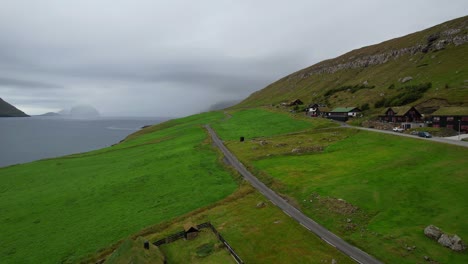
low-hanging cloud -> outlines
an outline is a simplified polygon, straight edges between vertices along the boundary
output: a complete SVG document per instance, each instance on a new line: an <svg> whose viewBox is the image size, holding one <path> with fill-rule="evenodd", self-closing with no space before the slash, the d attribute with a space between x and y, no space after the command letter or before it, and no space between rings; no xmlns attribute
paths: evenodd
<svg viewBox="0 0 468 264"><path fill-rule="evenodd" d="M63 88L62 86L54 84L37 81L33 81L22 79L17 79L0 77L0 86L7 87L12 87L20 89L38 89L36 88L43 89L59 89Z"/></svg>
<svg viewBox="0 0 468 264"><path fill-rule="evenodd" d="M99 1L18 0L2 3L0 15L0 97L31 114L68 108L80 103L91 103L105 115L150 115L179 116L206 110L218 102L237 101L292 72L347 51L426 28L463 15L468 8L466 1L456 0L447 3L434 0L394 1L355 0L349 1L193 1L105 0Z"/></svg>

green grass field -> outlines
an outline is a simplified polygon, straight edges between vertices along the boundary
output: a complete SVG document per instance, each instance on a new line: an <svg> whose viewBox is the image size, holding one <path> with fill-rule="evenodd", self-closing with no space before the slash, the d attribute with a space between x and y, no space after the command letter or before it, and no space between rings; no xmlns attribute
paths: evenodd
<svg viewBox="0 0 468 264"><path fill-rule="evenodd" d="M172 243L162 245L160 248L166 257L168 263L212 263L214 264L219 263L234 264L236 263L224 246L217 238L215 234L209 229L201 229L196 239L190 240L180 239Z"/></svg>
<svg viewBox="0 0 468 264"><path fill-rule="evenodd" d="M111 256L107 258L104 264L120 264L124 263L141 264L163 264L165 259L163 254L159 248L149 243L149 249L144 249L143 245L146 241L143 237L139 237L136 239L127 239L121 243L121 245L113 252Z"/></svg>
<svg viewBox="0 0 468 264"><path fill-rule="evenodd" d="M267 108L254 109L242 110L234 112L231 117L228 117L219 122L213 124L213 127L222 140L238 140L242 135L246 140L248 139L266 137L319 128L324 128L336 126L337 125L328 120L318 119L312 123L310 118L304 118L304 114L298 114L294 115Z"/></svg>
<svg viewBox="0 0 468 264"><path fill-rule="evenodd" d="M205 113L171 121L144 129L128 137L123 143L104 149L0 169L0 258L3 263L65 263L96 260L108 255L128 236L142 236L153 241L179 230L186 221L197 223L210 221L229 242L246 263L322 263L337 259L339 264L353 262L292 220L250 187L236 183L236 175L222 164L220 153L211 146L203 124L211 124L228 146L255 174L311 217L354 244L387 263L422 263L424 254L442 263L466 263L468 255L453 253L423 236L423 228L431 223L450 233L456 233L466 240L468 236L464 216L468 214L468 197L465 190L468 183L467 164L468 152L465 148L338 127L328 120L305 118L301 115L264 108L234 111L227 115L221 112ZM132 252L132 245L123 243L122 255ZM215 254L199 263L218 262ZM175 243L166 254L181 251ZM257 209L258 202L264 202L266 206ZM192 258L193 251L187 251L186 258ZM240 135L246 137L246 142L239 142Z"/></svg>
<svg viewBox="0 0 468 264"><path fill-rule="evenodd" d="M201 125L221 123L218 127L226 137L236 138L235 127L243 127L246 137L278 134L310 129L312 123L284 114L263 109L240 111L227 123L225 114L216 111L169 121L140 131L128 137L123 143L104 149L4 168L0 169L0 199L1 221L0 232L3 246L0 252L2 261L9 263L36 263L75 262L83 259L148 226L163 222L219 200L235 190L237 185L228 170L224 168L216 151L208 144L207 135ZM323 122L320 126L332 126L331 122ZM255 122L255 128L248 127ZM242 123L231 123L238 120ZM277 122L283 125L274 126Z"/></svg>
<svg viewBox="0 0 468 264"><path fill-rule="evenodd" d="M293 135L272 137L263 139L267 144L254 140L243 143L232 141L227 143L228 147L265 181L281 193L293 198L293 202L310 216L349 241L388 263L413 263L421 261L425 254L442 263L467 263L468 255L454 253L423 236L423 228L430 224L434 224L449 233L455 233L464 238L468 238L468 230L464 216L468 214L468 196L465 189L468 184L467 164L468 152L466 148L362 131L335 128L327 130L312 131ZM302 148L303 152L291 153L292 148ZM416 246L416 250L408 251L407 246Z"/></svg>
<svg viewBox="0 0 468 264"><path fill-rule="evenodd" d="M92 152L8 167L0 169L0 233L1 241L0 258L3 263L43 263L74 262L85 255L90 254L150 225L167 220L220 200L234 191L238 187L229 173L219 161L219 157L212 147L204 142L208 136L200 125L223 115L218 113L207 113L149 128L140 133L140 137L131 137L125 142L116 146Z"/></svg>
<svg viewBox="0 0 468 264"><path fill-rule="evenodd" d="M331 263L333 258L339 263L356 263L339 251L324 242L315 235L305 229L298 223L285 214L278 208L265 199L261 194L255 191L249 186L242 186L240 190L211 208L203 210L184 216L173 222L162 230L159 226L149 229L154 231L144 236L151 241L155 241L172 233L180 231L186 220L196 224L210 221L232 247L245 263ZM176 245L171 244L163 246L169 248L175 246L170 251L180 251L185 250L183 243ZM202 263L224 263L215 261L217 257ZM256 207L260 202L264 202L264 207ZM180 263L192 263L190 262L176 262ZM163 248L164 253L167 250Z"/></svg>

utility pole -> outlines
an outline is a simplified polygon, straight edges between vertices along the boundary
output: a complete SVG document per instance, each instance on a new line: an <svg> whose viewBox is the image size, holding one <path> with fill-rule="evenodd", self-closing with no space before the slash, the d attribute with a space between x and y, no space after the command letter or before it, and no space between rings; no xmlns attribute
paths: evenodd
<svg viewBox="0 0 468 264"><path fill-rule="evenodd" d="M459 127L458 136L458 140L460 140L460 136L461 128L460 130L461 126L461 119L458 119Z"/></svg>

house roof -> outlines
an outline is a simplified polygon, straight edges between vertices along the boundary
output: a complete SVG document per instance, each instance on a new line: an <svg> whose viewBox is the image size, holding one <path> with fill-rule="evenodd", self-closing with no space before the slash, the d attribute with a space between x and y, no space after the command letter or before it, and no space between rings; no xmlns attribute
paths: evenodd
<svg viewBox="0 0 468 264"><path fill-rule="evenodd" d="M357 108L358 107L336 107L338 108L334 108L331 112L337 112L341 113L346 112L350 112Z"/></svg>
<svg viewBox="0 0 468 264"><path fill-rule="evenodd" d="M398 107L390 107L385 110L382 114L382 115L386 115L387 111L390 109L392 109L395 113L397 115L401 116L408 112L413 106L402 106ZM417 110L416 107L415 109Z"/></svg>
<svg viewBox="0 0 468 264"><path fill-rule="evenodd" d="M190 222L188 222L184 224L184 231L186 232L193 228L194 229L198 231L198 230L197 226Z"/></svg>
<svg viewBox="0 0 468 264"><path fill-rule="evenodd" d="M468 107L442 107L440 108L431 115L436 116L447 116L451 115L456 116L468 116Z"/></svg>

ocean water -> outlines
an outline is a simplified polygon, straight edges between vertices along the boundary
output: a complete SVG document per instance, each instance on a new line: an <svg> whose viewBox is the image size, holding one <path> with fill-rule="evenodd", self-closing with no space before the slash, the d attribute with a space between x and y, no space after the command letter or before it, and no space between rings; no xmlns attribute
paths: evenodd
<svg viewBox="0 0 468 264"><path fill-rule="evenodd" d="M119 142L128 135L140 129L144 126L160 123L169 118L120 118L116 117L108 118L103 117L94 119L70 119L58 117L30 117L28 118L0 118L0 167L43 159L84 152L106 147Z"/></svg>

